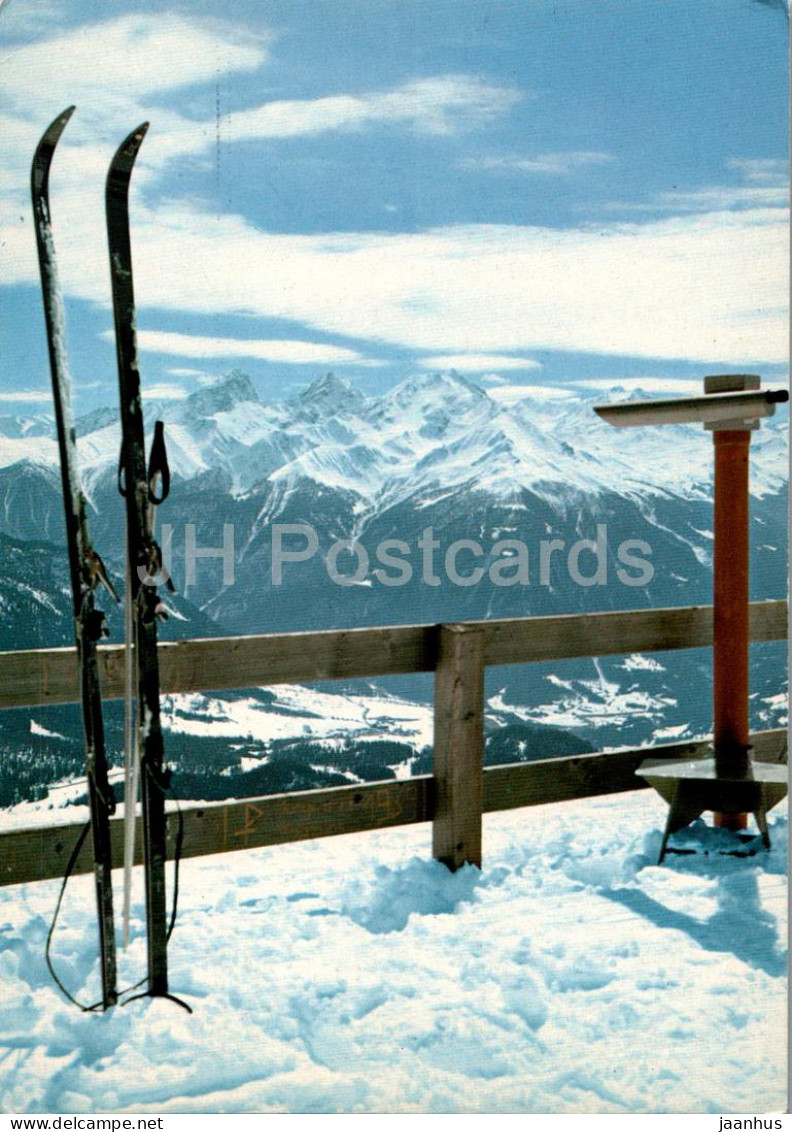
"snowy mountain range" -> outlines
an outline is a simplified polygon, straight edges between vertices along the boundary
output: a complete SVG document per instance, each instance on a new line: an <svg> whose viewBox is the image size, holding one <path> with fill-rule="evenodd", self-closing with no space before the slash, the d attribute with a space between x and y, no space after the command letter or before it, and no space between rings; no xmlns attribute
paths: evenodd
<svg viewBox="0 0 792 1132"><path fill-rule="evenodd" d="M236 499L261 492L265 484L284 492L306 482L356 494L364 504L358 513L382 511L408 498L429 504L436 489L480 490L507 501L523 490L539 491L555 502L577 492L587 495L617 489L623 494L655 495L669 492L688 499L709 498L712 478L711 450L698 426L676 426L653 430L650 443L645 429L615 433L591 413L594 401L647 397L640 389L629 392L616 384L609 390L547 400L541 389L507 405L458 373L421 374L404 381L381 397L368 398L344 379L328 372L291 400L264 404L247 375L237 371L201 388L182 401L149 402L146 416L166 421L171 469L185 481L207 474L228 476L228 490ZM0 467L29 464L41 469L58 468L53 420L39 414L31 418L0 417ZM83 471L90 493L116 465L120 437L116 410L104 407L77 420ZM752 492L757 498L779 492L787 480L785 426L780 416L753 437Z"/></svg>
<svg viewBox="0 0 792 1132"><path fill-rule="evenodd" d="M388 537L407 541L413 555L422 530L432 526L442 552L458 538L479 540L486 551L500 538L522 538L536 557L541 538L562 538L567 548L580 538L595 539L597 523L608 523L611 556L623 538L641 539L650 545L655 574L651 586L602 585L569 587L561 573L538 591L537 563L529 563L529 586L411 587L399 591L421 619L682 603L707 599L712 542L711 515L712 454L706 433L694 426L613 431L592 413L592 396L548 400L539 393L508 406L456 373L414 376L379 398L366 398L347 382L328 373L292 400L264 405L246 375L237 371L181 401L148 405L149 420L164 419L171 465L177 485L160 518L174 528L174 562L184 554L184 525L193 523L198 547L222 546L224 524L234 524L234 584L223 583L218 562L204 560L186 594L217 621L237 632L393 620L394 605L370 577L355 587L329 586L324 567L330 546L338 540L359 540L369 550ZM0 532L15 538L63 542L56 445L51 422L38 418L0 418ZM784 499L787 478L785 422L779 416L755 435L752 456L754 511L754 575L757 597L783 592L786 521ZM77 421L84 482L94 512L94 539L104 556L120 570L121 518L115 483L119 441L116 413L103 408ZM261 600L270 588L274 523L309 524L320 538L316 557L282 579L277 601ZM625 397L617 387L595 399ZM342 556L338 571L348 575L350 563ZM322 601L305 601L305 593L322 594Z"/></svg>
<svg viewBox="0 0 792 1132"><path fill-rule="evenodd" d="M622 388L550 398L539 389L510 404L454 372L412 377L378 398L367 397L345 380L328 373L291 400L264 404L247 375L237 371L182 400L148 404L147 420L164 419L174 486L159 519L172 527L171 571L179 591L170 632L183 636L534 615L706 603L711 599L712 507L712 443L700 426L613 430L594 416L593 402L642 395ZM558 725L599 746L675 739L710 730L708 656L693 652L652 657L615 657L489 671L488 693L494 726ZM70 638L57 449L52 421L41 415L0 420L0 648L68 643ZM786 595L787 496L786 413L780 414L755 433L752 444L752 583L754 599ZM115 410L101 408L76 422L95 545L117 576L122 577L123 515L115 485L120 433ZM757 647L753 662L754 724L768 727L785 719L783 646ZM412 701L431 699L429 678L418 676L381 682L378 693ZM625 569L621 547L638 541L648 574ZM216 558L185 561L189 536L198 548L215 548ZM381 548L398 544L401 567L382 568ZM293 554L276 575L278 544ZM543 559L544 547L553 542L561 549ZM317 543L309 556L307 527ZM448 553L457 544L450 574Z"/></svg>

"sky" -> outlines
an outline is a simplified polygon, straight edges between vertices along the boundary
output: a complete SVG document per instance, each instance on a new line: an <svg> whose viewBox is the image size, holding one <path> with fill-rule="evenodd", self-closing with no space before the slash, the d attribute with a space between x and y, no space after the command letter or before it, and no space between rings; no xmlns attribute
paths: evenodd
<svg viewBox="0 0 792 1132"><path fill-rule="evenodd" d="M133 177L132 237L144 395L177 399L235 366L248 373L265 401L291 395L328 370L375 394L412 373L453 368L512 400L524 386L561 390L630 382L670 393L694 390L705 373L750 370L776 383L787 381L788 201L787 150L788 21L782 0L227 0L226 4L77 0L0 0L0 414L49 412L51 397L28 185L31 154L48 123L70 103L77 106L52 165L51 199L78 412L116 403L117 389L103 203L104 175L115 148L143 120L151 122Z"/></svg>

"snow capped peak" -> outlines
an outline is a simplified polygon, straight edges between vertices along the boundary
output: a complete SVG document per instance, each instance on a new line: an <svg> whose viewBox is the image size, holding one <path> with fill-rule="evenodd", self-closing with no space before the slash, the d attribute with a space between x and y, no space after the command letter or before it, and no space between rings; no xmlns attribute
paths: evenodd
<svg viewBox="0 0 792 1132"><path fill-rule="evenodd" d="M646 495L659 491L704 499L711 495L712 447L701 427L682 424L661 429L613 430L592 413L592 402L648 396L631 381L612 383L563 398L528 397L509 405L455 371L415 373L379 397L367 397L345 379L327 372L290 400L263 404L246 374L236 370L180 401L146 405L149 423L155 412L165 421L172 469L185 480L209 469L223 469L231 476L232 494L244 495L269 482L285 487L304 479L358 494L374 509L431 493L472 484L498 498L541 485L557 485L566 499L569 490L591 494L602 491ZM116 467L119 441L116 407L96 411L78 419L81 459L89 486ZM784 417L760 430L752 443L752 493L757 497L781 491L787 479ZM50 437L31 435L22 422L5 423L0 433L0 468L27 459L34 464L57 468L57 445Z"/></svg>
<svg viewBox="0 0 792 1132"><path fill-rule="evenodd" d="M108 406L104 406L81 416L75 422L76 433L78 437L85 436L93 432L118 423L120 414L116 408Z"/></svg>
<svg viewBox="0 0 792 1132"><path fill-rule="evenodd" d="M458 424L468 416L474 416L483 423L499 410L484 390L453 371L443 373L422 372L405 379L372 404L367 417L379 427L388 423L395 424L400 422L414 428L427 438L443 436L450 425Z"/></svg>
<svg viewBox="0 0 792 1132"><path fill-rule="evenodd" d="M6 415L0 415L0 437L16 439L39 437L54 438L55 434L53 416L44 414L31 417L21 417Z"/></svg>
<svg viewBox="0 0 792 1132"><path fill-rule="evenodd" d="M197 390L187 398L186 407L188 415L194 418L210 417L222 412L228 412L241 403L250 402L259 403L259 397L248 376L239 370L235 370L216 381Z"/></svg>
<svg viewBox="0 0 792 1132"><path fill-rule="evenodd" d="M305 390L300 393L300 401L307 402L330 396L344 395L356 392L348 380L337 376L331 371L314 380Z"/></svg>
<svg viewBox="0 0 792 1132"><path fill-rule="evenodd" d="M296 400L300 413L315 420L320 416L325 417L342 413L347 414L359 412L365 401L364 396L346 380L330 372L313 381L308 387L299 394Z"/></svg>
<svg viewBox="0 0 792 1132"><path fill-rule="evenodd" d="M610 388L604 395L604 399L615 402L632 402L662 399L639 386L627 387L617 384ZM669 393L668 396L673 396L673 393ZM603 400L602 396L599 400Z"/></svg>
<svg viewBox="0 0 792 1132"><path fill-rule="evenodd" d="M453 370L445 372L422 372L405 379L386 395L400 403L404 403L418 394L422 399L427 396L436 401L463 396L466 401L487 402L489 398L485 391L479 386Z"/></svg>

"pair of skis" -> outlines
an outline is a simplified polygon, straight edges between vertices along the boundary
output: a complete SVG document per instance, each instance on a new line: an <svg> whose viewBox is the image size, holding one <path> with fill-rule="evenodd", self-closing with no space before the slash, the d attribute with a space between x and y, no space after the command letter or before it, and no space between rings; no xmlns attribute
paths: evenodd
<svg viewBox="0 0 792 1132"><path fill-rule="evenodd" d="M133 610L137 688L148 951L147 995L168 996L167 945L171 927L167 923L165 869L166 853L165 793L170 775L165 766L160 719L156 621L161 609L155 581L161 573L160 554L153 536L153 509L168 494L169 478L161 421L157 423L150 459L147 467L136 338L128 202L132 169L148 126L144 123L125 140L111 162L106 184L106 213L118 365L122 444L118 486L126 500L128 581L127 599ZM64 314L50 220L49 174L57 144L75 108L71 106L54 120L40 140L32 164L31 187L61 467L75 634L81 675L81 697L99 935L102 1001L87 1009L107 1009L118 1001L115 925L113 912L111 818L116 804L108 779L97 656L97 642L106 634L104 614L95 607L94 593L100 581L119 600L91 543L85 500L80 484L69 372L64 335ZM126 796L125 808L135 816L136 796Z"/></svg>

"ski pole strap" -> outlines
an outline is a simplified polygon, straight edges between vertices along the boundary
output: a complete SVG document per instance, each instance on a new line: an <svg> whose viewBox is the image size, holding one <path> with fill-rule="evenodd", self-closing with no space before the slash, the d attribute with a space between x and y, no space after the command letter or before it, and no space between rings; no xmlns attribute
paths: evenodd
<svg viewBox="0 0 792 1132"><path fill-rule="evenodd" d="M163 766L158 768L153 765L149 759L145 759L141 763L144 767L150 779L159 791L164 794L171 788L172 771L168 766Z"/></svg>
<svg viewBox="0 0 792 1132"><path fill-rule="evenodd" d="M155 505L162 503L167 498L170 488L170 473L164 436L164 426L162 421L156 421L154 435L150 452L147 477L149 502ZM126 497L125 468L125 446L122 440L119 458L118 471L118 487L119 493L122 497ZM160 479L160 492L156 492L155 483Z"/></svg>
<svg viewBox="0 0 792 1132"><path fill-rule="evenodd" d="M115 814L117 806L115 795L112 786L109 781L103 786L97 781L95 775L91 775L89 780L92 784L98 798L101 802L107 814L111 815Z"/></svg>
<svg viewBox="0 0 792 1132"><path fill-rule="evenodd" d="M156 421L153 440L149 458L147 477L148 483L149 501L155 505L162 503L168 496L170 488L170 473L164 436L164 426L162 421ZM158 494L155 489L155 485L158 478L160 482L160 490Z"/></svg>
<svg viewBox="0 0 792 1132"><path fill-rule="evenodd" d="M89 548L86 552L86 565L88 573L88 582L92 592L101 583L116 602L120 604L120 598L110 578L103 561L95 550Z"/></svg>
<svg viewBox="0 0 792 1132"><path fill-rule="evenodd" d="M66 987L56 972L52 960L51 951L53 939L67 885L81 851L91 828L90 819L84 826L75 844L69 859L61 885L47 937L45 948L45 962L53 980L63 996L84 1013L96 1012L104 1009L106 1004L103 1000L87 1005L79 1001Z"/></svg>

